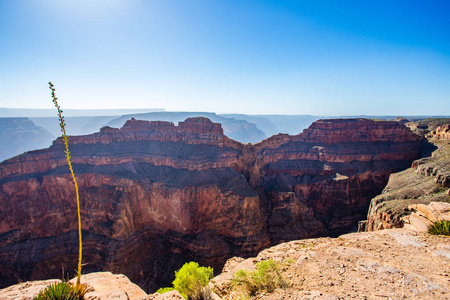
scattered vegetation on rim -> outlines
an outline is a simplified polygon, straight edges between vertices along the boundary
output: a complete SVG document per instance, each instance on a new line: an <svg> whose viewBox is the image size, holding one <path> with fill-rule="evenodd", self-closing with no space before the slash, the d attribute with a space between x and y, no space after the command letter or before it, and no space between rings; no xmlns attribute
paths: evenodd
<svg viewBox="0 0 450 300"><path fill-rule="evenodd" d="M85 295L87 291L85 285L74 285L70 283L66 282L57 282L59 283L54 283L48 286L37 295L33 300L83 300Z"/></svg>
<svg viewBox="0 0 450 300"><path fill-rule="evenodd" d="M172 283L173 287L160 288L157 292L162 294L173 290L177 290L185 299L196 300L206 300L211 298L211 290L207 286L210 280L213 276L213 268L209 267L200 267L198 263L194 262L185 263L178 271L175 271L175 279Z"/></svg>
<svg viewBox="0 0 450 300"><path fill-rule="evenodd" d="M266 261L262 261L256 264L256 270L251 272L241 269L234 274L233 283L233 289L237 290L241 292L240 298L245 299L266 292L271 293L277 288L289 288L289 283L286 278L282 275L280 264L271 259Z"/></svg>
<svg viewBox="0 0 450 300"><path fill-rule="evenodd" d="M433 235L446 235L450 236L450 221L445 220L441 220L434 223L430 226L428 228L428 232Z"/></svg>

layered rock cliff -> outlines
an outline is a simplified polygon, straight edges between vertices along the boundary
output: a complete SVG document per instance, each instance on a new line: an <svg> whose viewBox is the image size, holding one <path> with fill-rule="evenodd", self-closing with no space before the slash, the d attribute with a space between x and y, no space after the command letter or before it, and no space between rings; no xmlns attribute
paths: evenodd
<svg viewBox="0 0 450 300"><path fill-rule="evenodd" d="M382 191L391 173L409 167L412 160L417 159L422 138L397 122L379 122L361 119L318 120L301 134L294 136L278 135L254 145L244 145L225 136L220 125L205 118L190 118L176 126L172 123L130 120L120 129L107 127L92 135L69 138L72 161L80 188L85 272L105 270L124 274L149 292L171 282L173 274L185 261L194 260L220 270L228 257L254 255L263 248L284 241L326 235L335 235L354 229L367 211L370 199ZM62 266L68 272L76 268L77 250L75 192L65 160L63 143L58 138L50 148L31 152L0 163L0 285L4 287L22 280L52 278L60 275Z"/></svg>
<svg viewBox="0 0 450 300"><path fill-rule="evenodd" d="M372 199L367 216L367 221L360 224L360 231L371 231L385 229L402 227L407 223L418 221L409 217L415 210L415 205L427 205L434 202L450 202L450 119L439 119L428 119L420 121L407 123L406 125L416 132L427 138L428 142L423 145L421 152L427 155L413 162L411 167L403 171L391 175L388 183L382 193ZM418 226L423 228L423 224Z"/></svg>

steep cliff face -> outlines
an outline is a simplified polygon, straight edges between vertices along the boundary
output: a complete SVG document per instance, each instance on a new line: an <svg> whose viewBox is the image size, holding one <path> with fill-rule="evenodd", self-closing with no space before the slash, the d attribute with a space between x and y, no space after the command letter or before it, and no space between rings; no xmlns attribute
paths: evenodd
<svg viewBox="0 0 450 300"><path fill-rule="evenodd" d="M372 199L370 205L366 220L360 222L359 231L372 231L384 229L403 227L405 223L411 223L415 217L411 220L410 216L414 211L413 207L417 205L427 205L433 202L450 202L450 155L450 118L431 118L423 120L405 123L411 130L427 139L427 142L422 145L421 150L421 158L413 162L411 167L403 171L391 175L387 185L381 194ZM417 228L422 227L418 225Z"/></svg>
<svg viewBox="0 0 450 300"><path fill-rule="evenodd" d="M367 216L367 221L361 225L360 231L372 231L384 229L403 227L405 223L410 223L409 216L414 210L410 206L420 204L426 205L433 202L450 202L450 142L442 139L442 135L438 134L435 139L430 140L436 148L431 157L422 158L413 162L411 168L391 175L387 185L381 194L372 199Z"/></svg>
<svg viewBox="0 0 450 300"><path fill-rule="evenodd" d="M381 192L391 173L407 168L412 160L418 157L418 146L423 140L398 122L379 122L361 119L340 119L336 120L321 120L314 123L299 136L277 136L256 145L258 158L255 164L261 173L256 175L260 181L260 185L265 187L270 192L265 194L274 205L272 211L278 212L279 198L283 193L288 193L298 201L313 210L315 219L324 225L326 234L335 235L354 229L358 220L364 219L370 199ZM274 235L280 239L276 241L284 240L282 235ZM269 220L278 219L274 214ZM275 226L276 230L283 227ZM296 222L297 225L305 222ZM286 209L282 212L286 215Z"/></svg>
<svg viewBox="0 0 450 300"><path fill-rule="evenodd" d="M176 126L172 123L130 120L120 129L105 127L100 132L86 136L70 137L69 141L74 169L80 186L85 272L104 270L124 274L149 292L171 282L173 273L184 261L193 260L220 269L228 257L254 255L263 248L281 241L339 233L353 229L368 209L369 200L384 188L390 173L406 168L417 157L422 139L397 122L377 122L363 119L345 120L320 120L298 136L278 135L254 145L243 145L224 136L220 125L205 118L190 118ZM22 280L58 277L62 267L69 271L75 269L77 253L75 191L68 172L62 142L58 138L50 148L31 152L0 163L0 286L6 286Z"/></svg>

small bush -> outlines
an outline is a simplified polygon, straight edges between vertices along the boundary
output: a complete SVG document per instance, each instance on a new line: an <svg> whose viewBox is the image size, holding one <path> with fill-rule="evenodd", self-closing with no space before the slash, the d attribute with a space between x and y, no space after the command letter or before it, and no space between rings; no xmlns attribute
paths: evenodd
<svg viewBox="0 0 450 300"><path fill-rule="evenodd" d="M289 287L289 283L284 277L281 272L279 264L270 259L270 260L260 262L256 264L256 270L252 272L242 269L236 272L233 279L233 287L236 289L245 289L242 292L241 298L245 298L249 296L253 296L265 292L273 292L277 288L285 288Z"/></svg>
<svg viewBox="0 0 450 300"><path fill-rule="evenodd" d="M430 226L428 228L428 232L433 235L446 235L450 236L450 221L444 220L440 221L438 221L434 223Z"/></svg>
<svg viewBox="0 0 450 300"><path fill-rule="evenodd" d="M175 290L179 291L182 296L187 299L198 300L209 299L209 291L206 287L210 280L213 276L213 269L210 267L200 267L198 263L194 262L190 262L184 264L179 270L175 272L175 279L172 283Z"/></svg>
<svg viewBox="0 0 450 300"><path fill-rule="evenodd" d="M67 282L57 282L59 283L54 283L48 286L37 295L33 300L83 300L85 295L87 291L86 286L82 284L78 285L73 285Z"/></svg>
<svg viewBox="0 0 450 300"><path fill-rule="evenodd" d="M157 293L162 294L166 293L167 292L173 291L175 289L172 287L163 287L165 288L161 288L157 290Z"/></svg>

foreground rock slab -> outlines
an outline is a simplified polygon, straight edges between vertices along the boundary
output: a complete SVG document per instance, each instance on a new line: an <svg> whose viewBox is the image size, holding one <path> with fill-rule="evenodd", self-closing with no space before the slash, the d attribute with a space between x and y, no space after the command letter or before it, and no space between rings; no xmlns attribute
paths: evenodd
<svg viewBox="0 0 450 300"><path fill-rule="evenodd" d="M434 236L406 228L342 235L338 238L323 238L294 241L281 244L263 251L257 257L246 259L234 258L228 261L222 274L213 279L214 289L223 299L239 299L239 292L231 289L231 282L234 272L242 268L252 269L257 262L270 259L281 262L285 265L284 274L289 279L291 287L287 289L277 289L272 293L258 295L255 299L377 299L450 299L450 237Z"/></svg>
<svg viewBox="0 0 450 300"><path fill-rule="evenodd" d="M24 300L32 299L36 295L43 289L48 286L56 282L61 282L61 280L40 280L42 281L37 281L25 282L14 285L0 290L0 299L9 300L17 299Z"/></svg>
<svg viewBox="0 0 450 300"><path fill-rule="evenodd" d="M84 299L93 300L107 299L124 300L137 300L144 299L147 295L143 290L133 283L125 276L121 274L113 274L110 272L99 272L82 275L81 282L88 286L88 292ZM0 290L0 299L5 300L26 300L31 299L47 286L55 282L59 282L62 280L46 280L42 281L35 281L22 283ZM76 279L73 279L69 282L75 282Z"/></svg>

